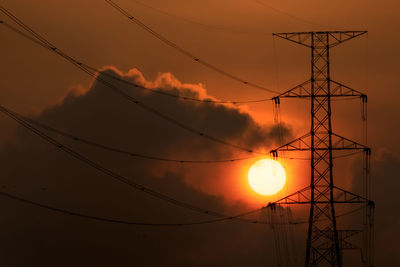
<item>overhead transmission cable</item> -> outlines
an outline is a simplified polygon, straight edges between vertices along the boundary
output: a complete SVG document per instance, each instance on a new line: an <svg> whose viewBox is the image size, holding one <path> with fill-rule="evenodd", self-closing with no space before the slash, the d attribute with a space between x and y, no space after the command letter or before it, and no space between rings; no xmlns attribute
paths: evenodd
<svg viewBox="0 0 400 267"><path fill-rule="evenodd" d="M192 226L209 224L236 219L233 217L229 217L211 220L206 221L202 221L181 223L154 223L134 221L129 220L115 219L113 218L96 216L61 208L52 206L34 201L12 194L6 192L0 191L0 196L1 196L24 203L44 209L72 216L98 221L119 224L132 225L139 226L162 227L168 227L175 226L179 227L184 226ZM309 222L307 221L291 221L291 220L286 223L295 225L306 224ZM336 217L340 217L345 216L358 211L360 207L359 208L352 210L336 216ZM279 224L281 223L276 223L270 220L271 221L261 221L256 223L265 224L268 224L272 226L275 224Z"/></svg>
<svg viewBox="0 0 400 267"><path fill-rule="evenodd" d="M271 101L274 99L272 98L266 98L250 100L216 100L208 98L201 99L188 96L174 94L152 88L142 86L127 80L105 72L102 72L102 75L107 76L107 77L131 86L133 86L143 90L147 90L152 92L153 93L162 95L170 97L177 98L181 100L199 102L203 103L226 104L234 104L234 105L238 104L259 103L264 102ZM97 69L86 64L84 64L85 66L93 71L99 72Z"/></svg>
<svg viewBox="0 0 400 267"><path fill-rule="evenodd" d="M172 198L136 183L94 162L64 145L40 131L9 110L2 106L0 106L0 111L16 121L23 126L51 144L55 146L79 160L107 175L136 189L177 206L195 211L204 214L220 217L224 217L213 221L219 221L235 219L245 222L258 223L257 221L239 218L259 211L262 209L259 209L233 216L225 217L221 214L197 207L192 205ZM48 49L50 49L70 62L77 66L90 75L93 74L96 78L96 74L89 71L91 69L85 68L84 64L72 58L54 46L44 38L38 34L4 8L5 7L0 6L0 11L1 11L24 29L34 36L34 39L21 31L2 21L0 21L1 24L5 25L17 33L21 34L38 44ZM124 93L122 94L132 100L136 105L141 103L132 97ZM66 211L66 213L73 215L78 215L77 213L73 214L73 212ZM140 106L148 110L148 107L143 105ZM104 84L107 81L101 80ZM165 119L169 117L161 116ZM257 153L258 152L248 151L249 152ZM93 220L96 217L91 216ZM204 133L199 135L204 136ZM32 201L30 204L34 204ZM42 207L46 207L43 204Z"/></svg>
<svg viewBox="0 0 400 267"><path fill-rule="evenodd" d="M224 70L194 55L190 52L173 42L163 36L142 22L131 14L125 9L120 6L114 2L110 0L106 0L104 1L114 8L120 13L126 17L131 21L167 45L173 48L182 54L186 56L208 68L225 76L242 84L255 88L272 93L279 94L279 92L263 86L258 85L254 83L247 81Z"/></svg>
<svg viewBox="0 0 400 267"><path fill-rule="evenodd" d="M235 104L258 103L265 102L274 100L274 98L267 98L248 100L218 100L207 98L203 99L180 95L174 94L153 88L146 87L105 72L102 72L101 75L105 76L112 79L137 88L142 90L146 90L156 94L158 94L170 97L177 98L181 100L199 102L204 103L227 104ZM44 38L25 24L4 7L0 6L0 11L4 13L11 18L15 22L35 37L30 36L25 33L2 20L0 20L0 24L4 26L18 34L41 46L54 52L56 50L61 51L50 43ZM76 63L94 72L99 73L101 72L98 69L83 62L74 59L63 52L60 56L67 57L66 59L70 61L71 59ZM344 100L351 100L360 97L355 97L353 98L347 98ZM339 101L339 98L334 100Z"/></svg>
<svg viewBox="0 0 400 267"><path fill-rule="evenodd" d="M104 166L93 161L53 138L36 128L12 111L0 105L0 112L12 119L22 126L35 134L50 144L56 147L80 161L102 173L134 189L135 189L176 206L190 210L199 213L216 217L221 217L220 220L228 220L235 219L239 221L250 223L259 223L259 221L242 218L240 218L258 212L262 209L256 209L238 215L230 216L226 216L220 213L202 208L176 199L159 192L135 182L122 175L119 174Z"/></svg>
<svg viewBox="0 0 400 267"><path fill-rule="evenodd" d="M254 35L258 35L258 36L270 34L270 33L265 32L261 31L251 31L235 29L224 27L222 26L209 24L193 20L185 17L170 13L150 5L142 2L142 1L133 0L133 3L134 2L146 8L170 17L181 20L182 21L200 26L208 29L226 32L240 34Z"/></svg>
<svg viewBox="0 0 400 267"><path fill-rule="evenodd" d="M30 36L21 31L4 21L0 21L0 24L3 25L33 42L59 55L92 77L95 78L118 94L156 115L161 117L166 120L185 129L215 142L230 146L240 150L261 155L268 155L268 153L260 152L256 152L250 149L235 145L216 138L207 134L203 133L185 125L176 120L166 116L160 112L140 102L117 87L98 76L95 68L91 67L72 57L56 47L46 39L32 29L3 7L0 5L0 11L2 12L27 31L33 36ZM169 159L165 159L158 157L153 157L139 154L133 155L133 153L124 150L123 153L139 157L158 160L193 163L206 163L207 161L188 161ZM106 74L106 76L147 90L148 88L139 86L135 84L119 78L113 75ZM253 157L249 157L243 158L234 159L235 161L249 159ZM114 150L114 152L122 152L117 149L108 147L108 150ZM232 161L234 160L222 160L219 162L225 162ZM99 148L101 145L104 149L105 145L96 144ZM204 102L209 102L206 98L205 100L198 100ZM165 93L157 90L153 90L154 92ZM265 100L255 100L252 102L259 101L267 101ZM78 137L72 137L77 141ZM87 140L80 140L83 141L88 141L87 144L91 142ZM229 101L220 101L226 103ZM297 158L289 158L293 160ZM176 96L171 94L170 96ZM186 99L186 97L180 97ZM61 131L59 131L60 135Z"/></svg>
<svg viewBox="0 0 400 267"><path fill-rule="evenodd" d="M234 220L239 222L257 224L267 224L268 222L243 218L243 217L259 212L266 207L263 207L232 216L227 216L223 214L196 206L176 199L135 182L93 161L63 144L39 130L10 110L0 105L0 112L12 119L25 128L38 136L50 144L56 147L80 161L102 173L116 180L125 184L134 189L176 206L202 214L218 217L217 219L205 221L186 223L179 223L171 224L161 223L159 224L155 223L147 224L153 226L159 225L162 226L177 226L201 224L206 224L231 220ZM4 192L0 192L1 195L6 196L37 206L77 216L84 217L89 219L102 220L110 222L116 222L123 223L122 221L98 217L55 208L42 204L27 200L8 194ZM350 214L359 210L359 208L355 210L347 212L335 217L340 217ZM291 222L291 224L299 224L308 223L305 221L303 222ZM128 224L137 224L146 225L143 223L135 223L131 222Z"/></svg>
<svg viewBox="0 0 400 267"><path fill-rule="evenodd" d="M352 156L357 154L364 153L366 152L362 150L359 151L351 152L335 156L333 156L333 159L344 158ZM279 155L278 158L282 158L290 160L311 160L311 158L301 157L292 157Z"/></svg>
<svg viewBox="0 0 400 267"><path fill-rule="evenodd" d="M107 81L89 68L81 62L65 53L52 44L13 15L7 10L4 7L0 6L0 11L27 30L36 38L35 43L36 43L59 55L75 66L109 88L118 95L135 104L142 109L169 122L170 123L194 134L214 142L243 151L260 155L268 155L268 152L255 151L252 149L228 142L193 128L173 118L166 115L162 112L140 101L113 84ZM0 25L7 25L8 29L14 30L15 28L4 21L0 21ZM21 33L17 29L16 33Z"/></svg>
<svg viewBox="0 0 400 267"><path fill-rule="evenodd" d="M284 15L291 18L296 20L307 24L316 26L324 28L331 28L336 29L336 27L333 27L325 25L320 24L297 16L290 13L277 8L267 4L265 2L258 0L252 0L256 3L264 7L265 8L270 9L276 12Z"/></svg>
<svg viewBox="0 0 400 267"><path fill-rule="evenodd" d="M105 72L102 72L101 75L103 75L114 80L121 82L130 86L135 87L139 89L149 91L153 93L175 98L177 98L181 100L199 102L204 103L227 104L237 104L256 103L265 102L273 100L272 98L268 98L249 100L216 100L208 98L203 99L180 95L178 94L174 94L154 88L146 87ZM2 20L0 20L0 24L6 27L14 32L47 49L50 49L54 52L57 48L51 45L47 44L32 37ZM101 71L94 67L80 61L76 60L78 62L83 66L92 71L100 73ZM5 9L0 6L0 11L5 11Z"/></svg>
<svg viewBox="0 0 400 267"><path fill-rule="evenodd" d="M16 33L41 46L57 54L68 61L76 67L80 69L92 77L98 80L105 85L110 88L119 95L123 97L156 115L184 129L218 143L230 146L246 152L259 154L260 155L268 155L268 153L262 152L258 152L223 141L187 126L174 119L169 117L154 109L140 102L117 87L98 76L98 70L68 55L56 47L47 40L24 23L3 7L0 5L0 11L2 12L23 28L34 36L33 37L16 28L4 21L0 20L0 24L6 27ZM104 72L101 75L123 82L141 89L148 90L157 93L179 98L185 100L189 100L201 102L222 103L231 103L233 104L255 102L262 102L272 100L272 98L267 99L244 101L218 101L207 99L204 100L176 95L146 87L141 86ZM306 158L299 158L291 157L287 159L296 159L309 160Z"/></svg>
<svg viewBox="0 0 400 267"><path fill-rule="evenodd" d="M136 158L141 158L151 160L171 162L179 163L186 164L184 163L199 164L225 163L240 161L257 158L258 156L236 158L216 160L187 160L181 159L165 158L161 157L142 154L106 145L68 133L64 131L47 125L17 113L13 112L16 115L22 118L30 123L35 125L43 129L57 134L74 141L105 150L125 155ZM333 157L336 158L345 157L353 155L361 152L357 151L357 152L350 153ZM309 160L309 158L287 157L283 157L283 158L287 159L298 160ZM278 156L281 158L282 156Z"/></svg>
<svg viewBox="0 0 400 267"><path fill-rule="evenodd" d="M188 160L180 159L166 158L148 155L138 153L102 144L77 136L44 124L32 119L25 117L20 114L13 112L16 115L22 118L30 123L48 131L55 133L71 140L102 149L108 151L130 156L136 158L140 158L152 160L181 163L203 164L214 163L225 163L241 161L256 158L259 156L236 158L216 160Z"/></svg>
<svg viewBox="0 0 400 267"><path fill-rule="evenodd" d="M219 222L224 221L225 218L221 219L217 219L205 221L192 222L182 223L152 223L135 221L116 219L85 214L83 213L73 211L52 206L23 198L19 196L12 194L0 191L0 195L14 200L45 209L73 216L80 217L87 219L112 223L121 224L141 226L162 226L166 227L171 226L182 226L201 225L215 223ZM259 223L264 223L263 221Z"/></svg>

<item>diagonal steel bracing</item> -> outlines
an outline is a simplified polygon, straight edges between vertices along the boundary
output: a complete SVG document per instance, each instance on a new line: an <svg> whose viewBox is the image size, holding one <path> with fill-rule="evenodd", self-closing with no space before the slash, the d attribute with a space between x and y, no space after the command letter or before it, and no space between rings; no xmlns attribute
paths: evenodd
<svg viewBox="0 0 400 267"><path fill-rule="evenodd" d="M365 203L372 207L371 201L364 197L355 194L335 186L333 176L333 152L339 150L363 150L369 155L371 150L366 146L332 132L332 115L331 102L332 98L347 97L360 97L364 102L368 101L366 95L330 78L330 48L361 35L367 31L333 31L327 32L277 33L273 35L307 47L311 49L311 79L279 95L274 98L276 104L280 104L280 98L308 98L311 103L311 126L310 132L298 138L271 151L274 157L278 156L279 151L309 151L311 171L309 186L301 190L269 204L270 208L279 204L310 204L310 209L305 266L343 266L342 249L354 247L344 239L351 236L343 236L344 230L338 230L335 211L335 205Z"/></svg>

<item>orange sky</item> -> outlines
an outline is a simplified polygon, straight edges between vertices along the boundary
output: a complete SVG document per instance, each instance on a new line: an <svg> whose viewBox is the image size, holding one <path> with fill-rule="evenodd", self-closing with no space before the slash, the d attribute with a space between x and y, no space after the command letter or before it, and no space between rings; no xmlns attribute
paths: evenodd
<svg viewBox="0 0 400 267"><path fill-rule="evenodd" d="M370 125L383 123L376 113L388 116L394 107L393 98L388 96L395 90L394 83L390 78L380 79L390 73L386 68L395 67L392 59L395 54L388 52L395 47L397 36L389 36L385 34L393 25L395 8L376 6L371 1L360 9L356 3L346 3L346 8L336 2L328 7L317 2L309 1L298 6L294 4L274 7L296 16L295 18L268 8L254 1L232 1L228 6L226 2L204 1L200 4L177 1L168 2L156 1L145 1L148 5L179 17L168 16L133 1L118 1L120 5L127 8L136 16L159 32L201 58L235 75L278 91L286 90L309 78L309 50L286 41L272 38L271 32L348 29L369 29L368 37L362 36L332 50L332 78L369 94ZM221 99L236 100L258 99L273 96L266 92L242 85L191 61L130 22L102 1L73 2L66 5L59 1L20 1L4 3L21 18L63 50L91 65L99 67L112 64L124 72L132 68L138 68L148 80L153 80L159 72L170 72L182 82L203 84L209 94ZM58 102L71 87L79 85L86 86L91 82L90 78L64 61L41 48L3 29L3 34L7 37L3 43L4 62L2 72L4 76L1 97L5 104L21 112L37 113L47 106ZM283 120L293 126L295 136L309 131L309 108L304 101L282 100L281 110ZM354 108L346 104L334 104L333 108L338 107L333 127L338 133L346 132L346 136L355 139L360 138L360 127L352 127L355 121L360 126L358 101L352 101ZM261 123L272 123L272 105L268 102L242 106ZM389 148L393 143L392 138L380 130L379 138L374 132L375 127L370 127L372 144ZM385 94L379 94L378 84L385 84ZM190 23L186 19L202 24ZM304 22L301 18L316 24Z"/></svg>
<svg viewBox="0 0 400 267"><path fill-rule="evenodd" d="M324 2L315 0L295 1L206 0L202 1L118 0L118 3L155 30L202 59L249 81L280 91L286 90L310 78L310 55L307 49L286 41L272 38L272 32L331 30L369 30L368 36L361 36L332 50L331 77L367 94L369 98L369 143L378 159L384 158L384 153L388 152L398 157L399 142L395 133L399 130L398 92L399 54L400 37L396 33L399 23L400 4L396 0L376 1L342 1ZM114 66L124 73L133 68L138 69L148 81L154 81L159 73L171 73L180 82L188 84L201 84L207 91L208 95L224 100L247 100L273 97L270 93L245 86L191 61L127 20L104 2L99 0L76 1L24 0L13 1L3 0L1 3L34 29L41 33L58 47L73 56L95 67ZM18 36L2 27L0 31L1 36L0 93L1 104L24 114L37 114L61 101L73 87L89 87L92 79L52 53ZM246 173L251 162L228 169L224 167L215 167L216 177L229 176L242 178L233 183L222 178L214 183L202 183L202 173L207 173L208 169L196 170L184 169L189 174L193 174L194 179L186 182L201 190L224 198L229 205L236 205L236 201L258 206L273 199L258 196L251 192L246 182ZM361 117L359 100L334 104L334 131L352 139L361 140ZM304 101L282 100L281 110L282 120L290 126L294 137L309 132L309 106ZM284 162L288 172L288 192L302 187L307 181L307 169L302 162L289 161ZM249 112L257 123L269 125L273 122L272 104L267 102L240 106L241 110ZM4 117L0 117L2 128L0 145L6 145L15 141L14 130L16 126ZM164 171L175 171L175 167L161 166ZM337 164L349 168L349 161ZM139 3L158 8L160 12ZM352 174L341 173L344 178ZM301 175L302 180L294 180Z"/></svg>
<svg viewBox="0 0 400 267"><path fill-rule="evenodd" d="M303 22L259 5L256 1L229 1L203 1L199 4L180 1L146 1L146 3L166 12L210 26L206 27L158 13L133 1L122 1L118 2L156 30L200 57L230 72L262 85L281 90L287 89L307 79L309 75L309 53L306 49L281 40L276 40L274 50L271 32L302 31L329 29L369 29L369 38L361 37L335 49L333 53L332 77L369 94L371 112L385 106L383 115L388 115L393 111L393 98L387 96L395 92L395 81L389 73L396 73L395 50L399 41L397 36L389 33L396 28L396 12L399 8L394 1L388 1L383 4L368 1L361 8L355 0L322 4L317 1L285 4L281 3L268 3L284 11L328 27L324 28ZM124 72L135 66L149 79L153 79L158 72L171 72L181 81L191 83L203 83L210 94L222 99L251 99L271 96L265 92L243 86L192 62L139 28L113 10L103 1L70 2L66 4L61 1L3 1L5 5L35 29L43 33L59 47L94 66L114 65ZM91 79L53 55L9 32L2 30L4 37L2 72L5 78L0 98L24 112L38 111L49 104L58 101L65 93L66 88L80 84L87 85ZM259 121L270 121L271 105L255 104L249 107ZM283 106L288 118L294 117L290 106ZM242 34L221 30L220 27L248 32ZM384 94L379 93L378 87L385 87ZM386 136L385 140L389 140L393 142L393 138ZM26 95L25 99L21 99L20 94ZM366 70L368 61L368 78Z"/></svg>

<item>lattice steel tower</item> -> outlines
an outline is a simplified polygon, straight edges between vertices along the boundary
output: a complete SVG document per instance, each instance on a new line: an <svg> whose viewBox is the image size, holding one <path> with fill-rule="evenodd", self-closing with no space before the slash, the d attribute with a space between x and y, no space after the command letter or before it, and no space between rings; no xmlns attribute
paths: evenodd
<svg viewBox="0 0 400 267"><path fill-rule="evenodd" d="M311 79L275 97L275 104L279 103L281 98L309 98L311 102L311 132L296 139L271 151L274 157L278 157L278 151L310 151L311 172L310 185L301 190L269 204L269 207L280 204L310 204L310 209L305 262L305 266L343 266L342 249L352 249L357 248L347 240L362 231L338 229L335 211L335 204L365 203L368 217L364 224L365 230L363 262L365 266L372 266L372 243L370 239L370 233L372 222L372 211L374 204L369 198L369 191L367 181L365 184L363 197L335 186L333 177L333 170L334 150L361 150L365 152L365 159L369 159L370 149L364 145L332 132L332 117L331 102L332 98L351 97L359 96L365 104L367 100L366 95L331 79L330 74L330 49L344 42L364 34L367 31L329 31L321 32L276 33L273 35L304 46L311 49Z"/></svg>

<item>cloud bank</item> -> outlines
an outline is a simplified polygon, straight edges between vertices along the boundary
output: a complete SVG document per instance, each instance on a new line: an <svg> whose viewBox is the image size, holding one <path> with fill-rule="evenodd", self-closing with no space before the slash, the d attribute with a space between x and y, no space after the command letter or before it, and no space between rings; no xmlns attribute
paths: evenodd
<svg viewBox="0 0 400 267"><path fill-rule="evenodd" d="M9 230L5 237L9 245L5 250L5 262L7 266L29 265L44 266L48 265L69 266L79 261L79 265L118 266L152 266L156 265L171 266L222 266L264 265L274 260L273 253L264 253L272 250L272 242L268 241L269 232L266 226L237 223L227 223L179 229L129 227L104 223L96 223L49 212L6 200L7 217L1 224ZM1 149L0 156L3 163L3 187L10 192L52 205L95 215L149 222L184 222L204 220L210 217L176 207L133 190L75 160L18 126L16 132L17 144L8 144ZM235 148L218 144L177 127L165 120L141 109L113 92L101 83L98 78L87 88L80 86L74 88L57 104L49 107L33 119L75 135L101 143L149 155L197 160L212 159L218 160L250 155ZM235 214L254 207L249 198L249 190L245 173L248 166L255 160L222 164L190 165L135 159L80 144L50 133L54 137L95 161L139 183L183 201L202 207L227 214ZM111 79L106 75L112 75L157 90L202 99L212 99L201 84L184 84L168 73L161 74L153 81L147 81L139 71L134 69L124 73L112 67L107 67L98 75L102 79L107 79L132 96L172 118L224 141L260 151L266 151L279 140L280 131L274 126L259 125L246 111L232 105L194 102L158 95ZM291 133L285 126L281 132L285 137ZM22 259L16 256L18 251L25 255Z"/></svg>

